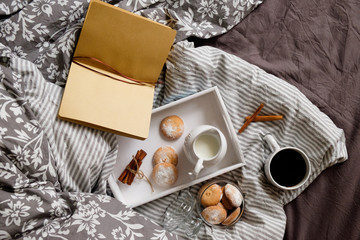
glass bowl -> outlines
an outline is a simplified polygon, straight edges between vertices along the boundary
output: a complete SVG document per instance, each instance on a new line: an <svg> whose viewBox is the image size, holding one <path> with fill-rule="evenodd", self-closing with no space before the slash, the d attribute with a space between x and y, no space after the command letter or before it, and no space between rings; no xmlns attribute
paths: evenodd
<svg viewBox="0 0 360 240"><path fill-rule="evenodd" d="M203 185L200 189L197 196L197 205L196 209L203 222L208 225L213 227L226 228L230 227L237 223L243 215L245 208L245 200L244 195L242 191L238 185L230 181L224 180L214 180ZM221 190L219 194L219 186ZM230 197L232 201L228 201ZM220 211L220 208L225 209ZM229 189L226 191L225 195L225 189ZM209 197L211 197L210 202Z"/></svg>
<svg viewBox="0 0 360 240"><path fill-rule="evenodd" d="M196 206L196 198L192 196L192 194L186 189L181 191L177 198L168 206L165 212L162 217L162 225L167 231L171 232L178 228L184 229L186 235L191 238L195 237L198 233L203 224L201 219L195 216L195 212L194 210Z"/></svg>

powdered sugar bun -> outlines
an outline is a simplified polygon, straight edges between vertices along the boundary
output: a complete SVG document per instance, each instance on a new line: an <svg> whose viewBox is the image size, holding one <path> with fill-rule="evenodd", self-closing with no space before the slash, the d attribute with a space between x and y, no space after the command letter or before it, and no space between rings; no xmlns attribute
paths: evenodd
<svg viewBox="0 0 360 240"><path fill-rule="evenodd" d="M204 191L204 189L200 189L201 199L201 204L205 207L213 205L217 205L220 201L222 197L223 194L222 187L217 184L213 184L210 186Z"/></svg>
<svg viewBox="0 0 360 240"><path fill-rule="evenodd" d="M184 131L184 123L182 119L179 116L175 115L170 115L172 116L168 116L163 119L160 124L160 129L163 135L167 138L171 140L175 140L179 138L180 138Z"/></svg>
<svg viewBox="0 0 360 240"><path fill-rule="evenodd" d="M174 165L170 163L164 162L165 163L160 163L154 166L152 173L152 177L153 179L159 186L166 187L170 186L174 184L178 178L178 173L177 169Z"/></svg>
<svg viewBox="0 0 360 240"><path fill-rule="evenodd" d="M221 223L226 219L227 215L227 211L221 206L208 206L210 207L206 207L201 213L202 216L208 223L213 224L219 224Z"/></svg>
<svg viewBox="0 0 360 240"><path fill-rule="evenodd" d="M177 166L178 162L178 156L175 150L170 146L164 146L166 147L161 147L157 149L153 156L153 164L154 166L160 163L167 162Z"/></svg>
<svg viewBox="0 0 360 240"><path fill-rule="evenodd" d="M240 192L236 187L230 184L226 184L225 186L225 190L224 190L226 198L228 199L230 204L235 208L240 206L243 200L242 194Z"/></svg>

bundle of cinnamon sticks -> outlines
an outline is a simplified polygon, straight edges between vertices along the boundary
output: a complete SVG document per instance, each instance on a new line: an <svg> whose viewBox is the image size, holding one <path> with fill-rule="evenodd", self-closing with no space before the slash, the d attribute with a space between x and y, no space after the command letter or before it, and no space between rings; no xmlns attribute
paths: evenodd
<svg viewBox="0 0 360 240"><path fill-rule="evenodd" d="M134 155L132 159L130 162L121 174L118 179L121 182L125 184L131 185L135 177L138 172L143 160L147 154L144 150L140 149L141 150L138 150L135 156Z"/></svg>
<svg viewBox="0 0 360 240"><path fill-rule="evenodd" d="M260 116L258 116L258 115L263 107L264 107L264 104L262 102L260 105L254 113L250 116L246 116L245 118L245 122L242 127L238 130L238 133L240 133L244 131L245 129L251 122L268 121L280 120L283 119L283 116L281 115Z"/></svg>

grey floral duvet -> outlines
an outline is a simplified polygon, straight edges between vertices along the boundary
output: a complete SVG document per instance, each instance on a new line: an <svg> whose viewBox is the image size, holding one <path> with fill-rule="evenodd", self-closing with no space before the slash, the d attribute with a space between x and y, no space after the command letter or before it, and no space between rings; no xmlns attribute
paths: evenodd
<svg viewBox="0 0 360 240"><path fill-rule="evenodd" d="M82 0L75 1L65 0L6 0L0 2L0 239L22 238L27 239L173 239L179 237L163 230L161 226L128 208L114 198L106 195L106 181L114 165L117 153L116 139L114 135L62 121L56 117L71 59L87 8L89 2ZM110 3L170 26L178 31L177 42L192 36L207 38L227 32L256 7L262 1L215 1L211 0L193 1L162 1L129 0L125 1L111 1ZM162 89L158 89L156 99L161 99L163 94Z"/></svg>

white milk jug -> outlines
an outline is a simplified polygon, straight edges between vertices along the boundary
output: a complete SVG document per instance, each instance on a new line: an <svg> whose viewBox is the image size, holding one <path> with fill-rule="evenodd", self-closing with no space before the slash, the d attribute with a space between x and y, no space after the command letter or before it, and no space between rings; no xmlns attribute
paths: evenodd
<svg viewBox="0 0 360 240"><path fill-rule="evenodd" d="M226 153L227 149L227 143L225 137L221 131L217 128L213 126L207 125L202 125L197 127L190 132L185 139L184 146L184 150L185 154L189 161L195 164L194 171L189 173L190 175L194 174L196 177L201 170L205 167L211 166L216 164L222 160Z"/></svg>

